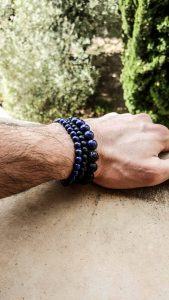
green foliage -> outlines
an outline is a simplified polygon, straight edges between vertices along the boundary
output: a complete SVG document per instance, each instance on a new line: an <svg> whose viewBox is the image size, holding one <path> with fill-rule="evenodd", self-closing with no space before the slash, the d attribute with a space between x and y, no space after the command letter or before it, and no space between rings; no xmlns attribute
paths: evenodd
<svg viewBox="0 0 169 300"><path fill-rule="evenodd" d="M120 7L122 18L124 49L123 62L124 66L122 74L122 78L124 91L124 97L129 111L133 113L146 112L150 114L155 122L160 122L169 126L169 19L168 15L169 7L169 0L120 0Z"/></svg>
<svg viewBox="0 0 169 300"><path fill-rule="evenodd" d="M46 122L58 116L72 114L84 107L86 100L94 91L98 76L98 72L92 64L92 58L86 50L90 44L93 36L98 33L103 35L108 34L108 23L113 16L114 12L114 0L105 0L101 1L95 0L40 0L42 1L32 0L28 1L22 0L0 0L0 67L1 89L4 101L2 105L14 115L20 118L25 118L36 121Z"/></svg>

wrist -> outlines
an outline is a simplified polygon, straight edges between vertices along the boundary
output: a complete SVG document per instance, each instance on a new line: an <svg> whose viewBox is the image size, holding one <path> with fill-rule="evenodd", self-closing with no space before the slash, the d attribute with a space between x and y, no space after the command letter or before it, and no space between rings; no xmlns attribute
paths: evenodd
<svg viewBox="0 0 169 300"><path fill-rule="evenodd" d="M70 175L66 179L61 181L64 186L70 185L74 183L86 184L91 183L94 179L94 173L96 172L97 168L98 153L96 149L97 149L97 142L94 138L94 134L91 130L89 125L87 125L85 121L77 117L70 117L66 119L64 118L56 118L53 122L62 125L65 130L69 135L73 141L74 149L74 161L72 171Z"/></svg>
<svg viewBox="0 0 169 300"><path fill-rule="evenodd" d="M63 127L62 125L54 123L47 125L46 126L47 137L46 146L43 148L46 148L45 153L46 151L46 159L49 160L53 167L52 170L52 177L55 179L59 180L66 179L71 173L73 167L74 159L74 147L71 138Z"/></svg>

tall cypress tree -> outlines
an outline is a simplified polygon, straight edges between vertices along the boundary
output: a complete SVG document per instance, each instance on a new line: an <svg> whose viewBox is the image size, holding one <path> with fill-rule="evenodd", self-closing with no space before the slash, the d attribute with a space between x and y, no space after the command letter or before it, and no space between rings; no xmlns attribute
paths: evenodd
<svg viewBox="0 0 169 300"><path fill-rule="evenodd" d="M124 45L123 62L124 67L122 74L122 79L124 91L124 97L129 111L133 113L146 112L150 114L155 122L160 122L168 126L169 126L169 18L168 14L169 10L169 0L120 0L120 9L122 18L123 36Z"/></svg>

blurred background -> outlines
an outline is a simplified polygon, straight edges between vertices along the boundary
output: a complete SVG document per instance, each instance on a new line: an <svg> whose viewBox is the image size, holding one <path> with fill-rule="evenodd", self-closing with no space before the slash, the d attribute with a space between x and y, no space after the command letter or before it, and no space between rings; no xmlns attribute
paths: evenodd
<svg viewBox="0 0 169 300"><path fill-rule="evenodd" d="M169 126L169 38L169 0L138 0L76 0L32 0L28 1L22 0L0 0L0 106L13 117L25 120L47 123L57 117L75 115L86 117L100 116L108 112L114 111L121 113L128 111L132 113L144 112L149 113L153 120Z"/></svg>

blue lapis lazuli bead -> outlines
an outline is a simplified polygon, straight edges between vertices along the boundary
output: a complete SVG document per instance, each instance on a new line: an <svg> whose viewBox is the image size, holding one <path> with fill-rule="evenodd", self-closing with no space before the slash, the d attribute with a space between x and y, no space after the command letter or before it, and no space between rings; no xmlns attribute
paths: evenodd
<svg viewBox="0 0 169 300"><path fill-rule="evenodd" d="M62 124L64 124L62 123L66 120L64 118L60 118L59 123Z"/></svg>
<svg viewBox="0 0 169 300"><path fill-rule="evenodd" d="M92 140L94 137L94 135L92 131L87 131L84 133L84 137L88 140Z"/></svg>
<svg viewBox="0 0 169 300"><path fill-rule="evenodd" d="M75 152L77 156L81 156L82 155L82 151L80 149L76 149L78 150L75 150Z"/></svg>
<svg viewBox="0 0 169 300"><path fill-rule="evenodd" d="M65 127L66 131L70 126L69 124L66 124Z"/></svg>
<svg viewBox="0 0 169 300"><path fill-rule="evenodd" d="M80 142L79 137L75 136L73 136L72 139L74 143L77 142L79 142L79 140Z"/></svg>
<svg viewBox="0 0 169 300"><path fill-rule="evenodd" d="M87 124L86 124L84 124L80 126L80 131L84 133L85 132L91 129L90 128Z"/></svg>
<svg viewBox="0 0 169 300"><path fill-rule="evenodd" d="M84 121L79 119L80 120L77 120L75 124L79 127L83 125L84 123Z"/></svg>
<svg viewBox="0 0 169 300"><path fill-rule="evenodd" d="M78 119L77 117L72 117L71 120L71 122L75 123Z"/></svg>
<svg viewBox="0 0 169 300"><path fill-rule="evenodd" d="M89 140L87 143L88 148L92 150L95 150L97 147L97 142L94 140Z"/></svg>
<svg viewBox="0 0 169 300"><path fill-rule="evenodd" d="M74 164L74 171L79 171L81 167L81 165L79 164Z"/></svg>
<svg viewBox="0 0 169 300"><path fill-rule="evenodd" d="M81 143L77 142L75 142L74 145L76 149L81 149Z"/></svg>
<svg viewBox="0 0 169 300"><path fill-rule="evenodd" d="M69 134L73 131L72 127L69 126L67 129L67 131ZM66 126L67 126L67 125L66 124Z"/></svg>
<svg viewBox="0 0 169 300"><path fill-rule="evenodd" d="M52 122L56 123L59 123L61 118L57 118Z"/></svg>
<svg viewBox="0 0 169 300"><path fill-rule="evenodd" d="M71 131L70 136L72 137L76 136L76 132L75 131Z"/></svg>
<svg viewBox="0 0 169 300"><path fill-rule="evenodd" d="M82 162L82 157L78 156L75 158L75 162L79 164Z"/></svg>
<svg viewBox="0 0 169 300"><path fill-rule="evenodd" d="M67 122L65 119L62 123L63 126L66 126Z"/></svg>

